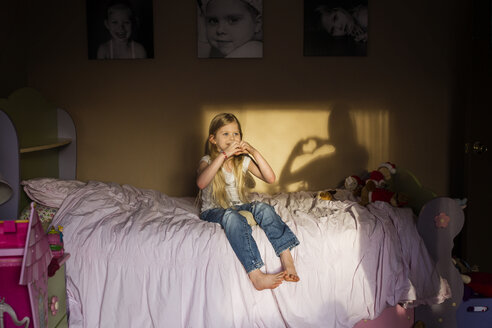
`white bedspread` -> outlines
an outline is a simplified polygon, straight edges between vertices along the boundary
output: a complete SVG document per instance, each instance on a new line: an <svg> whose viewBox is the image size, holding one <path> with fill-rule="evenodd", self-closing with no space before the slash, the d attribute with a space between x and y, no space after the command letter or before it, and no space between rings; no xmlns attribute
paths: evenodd
<svg viewBox="0 0 492 328"><path fill-rule="evenodd" d="M168 197L156 191L138 189L131 186L92 181L67 195L54 219L54 225L63 225L65 248L71 255L66 266L70 313L70 327L313 327L351 327L362 319L377 317L386 306L402 302L412 305L440 302L450 294L447 284L438 274L415 227L411 210L394 208L381 201L364 208L353 202L327 201L319 200L310 193L303 192L274 195L254 195L255 199L271 203L298 238L301 244L292 251L301 281L297 283L285 282L275 290L256 291L218 224L200 221L192 199ZM281 271L281 265L263 231L257 225L252 231L265 264L264 271L272 273Z"/></svg>

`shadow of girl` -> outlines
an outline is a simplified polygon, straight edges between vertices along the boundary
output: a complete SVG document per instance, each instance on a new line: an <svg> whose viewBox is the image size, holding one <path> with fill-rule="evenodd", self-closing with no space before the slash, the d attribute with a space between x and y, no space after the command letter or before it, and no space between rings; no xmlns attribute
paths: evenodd
<svg viewBox="0 0 492 328"><path fill-rule="evenodd" d="M279 180L279 185L282 190L296 191L300 189L313 191L317 191L341 186L346 177L352 175L357 174L361 176L366 170L368 163L368 154L366 149L357 142L355 126L349 110L348 106L344 104L335 104L330 113L328 120L328 139L313 137L302 139L295 145L282 170ZM306 155L312 158L305 164L295 169L295 161L301 157L306 157ZM291 190L290 186L296 182L298 185L297 190Z"/></svg>

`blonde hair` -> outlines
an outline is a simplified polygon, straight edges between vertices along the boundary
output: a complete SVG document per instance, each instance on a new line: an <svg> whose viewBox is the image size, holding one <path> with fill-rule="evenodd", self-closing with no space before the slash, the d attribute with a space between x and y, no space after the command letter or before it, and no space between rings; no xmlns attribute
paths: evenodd
<svg viewBox="0 0 492 328"><path fill-rule="evenodd" d="M217 131L224 126L231 123L236 122L238 126L241 140L243 136L241 126L238 120L233 114L227 113L222 113L215 116L212 120L209 127L209 138L207 139L205 153L210 156L211 161L221 154L215 145L210 142L210 136L216 136ZM234 174L240 200L244 203L248 203L248 191L247 182L250 178L247 172L243 172L243 166L244 156L235 156L232 158L233 164L233 174ZM226 192L225 186L226 186L225 178L222 170L219 170L212 181L212 200L218 205L224 208L230 207L230 201Z"/></svg>

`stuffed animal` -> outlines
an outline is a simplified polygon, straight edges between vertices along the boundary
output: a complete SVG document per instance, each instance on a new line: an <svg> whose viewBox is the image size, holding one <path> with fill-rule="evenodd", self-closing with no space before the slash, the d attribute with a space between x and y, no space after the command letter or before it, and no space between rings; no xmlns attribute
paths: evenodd
<svg viewBox="0 0 492 328"><path fill-rule="evenodd" d="M467 263L458 258L454 257L452 257L452 261L455 267L457 268L460 273L462 280L465 284L469 284L471 281L471 277L466 273L470 273L471 271Z"/></svg>
<svg viewBox="0 0 492 328"><path fill-rule="evenodd" d="M391 179L392 175L396 173L396 165L390 162L384 162L386 163L381 163L378 168L378 171L382 173L384 177L385 180L387 181Z"/></svg>
<svg viewBox="0 0 492 328"><path fill-rule="evenodd" d="M363 188L364 184L362 180L359 176L355 175L351 175L345 179L344 185L345 189L351 192L352 192L353 196L358 197L360 197L362 188Z"/></svg>
<svg viewBox="0 0 492 328"><path fill-rule="evenodd" d="M328 190L319 192L317 195L318 198L322 200L336 201L355 200L353 196L352 197L352 192L344 189L330 189Z"/></svg>
<svg viewBox="0 0 492 328"><path fill-rule="evenodd" d="M399 207L406 205L408 202L406 197L402 194L397 192L393 192L389 190L382 188L376 188L371 191L367 191L367 202L365 205L369 203L379 201L383 201L391 204L392 206Z"/></svg>
<svg viewBox="0 0 492 328"><path fill-rule="evenodd" d="M378 169L371 172L369 176L361 190L361 197L360 204L364 206L371 202L379 200L388 202L395 206L400 206L407 202L402 195L386 190L389 181L396 172L396 167L393 163L385 162L379 165Z"/></svg>
<svg viewBox="0 0 492 328"><path fill-rule="evenodd" d="M334 198L334 194L337 192L334 190L325 190L327 191L322 191L318 193L318 197L323 200L333 200Z"/></svg>

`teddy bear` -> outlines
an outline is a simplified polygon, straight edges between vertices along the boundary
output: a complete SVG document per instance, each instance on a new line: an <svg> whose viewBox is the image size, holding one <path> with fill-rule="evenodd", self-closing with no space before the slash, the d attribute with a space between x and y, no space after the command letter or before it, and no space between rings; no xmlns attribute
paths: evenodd
<svg viewBox="0 0 492 328"><path fill-rule="evenodd" d="M462 280L465 284L469 284L471 281L471 276L467 274L473 271L472 270L466 262L458 258L453 256L452 261L454 265L460 273Z"/></svg>
<svg viewBox="0 0 492 328"><path fill-rule="evenodd" d="M377 189L380 189L377 193L381 194L384 189L387 185L384 175L379 171L372 171L369 176L365 181L364 185L361 190L360 195L361 199L360 204L365 206L371 201L370 197L370 193L371 193Z"/></svg>
<svg viewBox="0 0 492 328"><path fill-rule="evenodd" d="M366 205L373 202L379 201L383 201L388 203L396 207L400 207L408 204L406 196L400 193L391 191L384 188L380 188L376 187L372 191L368 191L364 197L361 197L360 205Z"/></svg>
<svg viewBox="0 0 492 328"><path fill-rule="evenodd" d="M345 189L351 192L352 192L353 196L358 197L360 197L362 188L363 188L364 184L362 180L359 176L355 175L351 175L345 179L344 184Z"/></svg>
<svg viewBox="0 0 492 328"><path fill-rule="evenodd" d="M384 162L379 165L377 170L370 172L369 176L366 180L364 185L361 190L361 199L359 203L365 206L371 202L380 201L384 201L396 206L401 206L407 203L407 200L405 196L399 193L387 190L387 188L389 181L396 172L396 165L390 162Z"/></svg>
<svg viewBox="0 0 492 328"><path fill-rule="evenodd" d="M383 162L385 163L381 163L378 168L378 171L383 174L385 181L389 181L391 178L396 172L396 165L390 162Z"/></svg>

